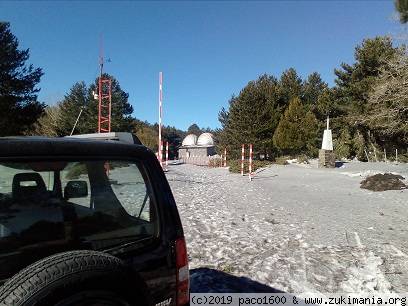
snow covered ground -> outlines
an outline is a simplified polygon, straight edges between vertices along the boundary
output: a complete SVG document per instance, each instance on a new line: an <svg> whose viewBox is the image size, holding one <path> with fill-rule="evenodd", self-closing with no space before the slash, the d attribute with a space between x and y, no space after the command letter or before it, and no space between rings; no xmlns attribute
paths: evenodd
<svg viewBox="0 0 408 306"><path fill-rule="evenodd" d="M190 260L192 292L233 292L259 290L250 284L264 284L274 289L292 293L309 292L408 292L408 190L379 192L373 192L359 188L360 182L365 175L381 172L393 172L408 177L408 166L379 163L361 163L353 162L336 169L316 169L312 166L304 165L272 166L258 173L252 182L238 174L230 174L227 169L218 168L214 169L189 165L170 165L167 176L175 197L184 227Z"/></svg>

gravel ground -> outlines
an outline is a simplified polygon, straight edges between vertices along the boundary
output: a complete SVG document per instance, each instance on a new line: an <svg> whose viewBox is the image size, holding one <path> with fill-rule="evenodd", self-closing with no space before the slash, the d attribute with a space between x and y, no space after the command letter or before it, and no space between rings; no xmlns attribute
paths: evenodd
<svg viewBox="0 0 408 306"><path fill-rule="evenodd" d="M193 292L240 292L257 291L262 284L266 288L293 293L306 292L408 292L408 190L377 192L361 189L359 183L365 176L377 173L392 172L408 177L408 168L407 164L363 163L353 162L336 169L317 169L310 165L271 166L258 172L252 182L238 174L230 174L227 169L219 168L214 169L189 165L170 165L167 176L177 202L184 228L190 257L191 287Z"/></svg>

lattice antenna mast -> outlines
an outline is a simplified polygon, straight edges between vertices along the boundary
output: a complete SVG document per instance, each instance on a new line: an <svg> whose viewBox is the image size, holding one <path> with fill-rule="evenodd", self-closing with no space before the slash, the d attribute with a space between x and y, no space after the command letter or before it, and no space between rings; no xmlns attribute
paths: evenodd
<svg viewBox="0 0 408 306"><path fill-rule="evenodd" d="M100 53L99 58L100 74L98 82L98 133L111 132L111 113L112 91L112 84L111 79L103 76L104 55L103 52L103 41L101 37Z"/></svg>

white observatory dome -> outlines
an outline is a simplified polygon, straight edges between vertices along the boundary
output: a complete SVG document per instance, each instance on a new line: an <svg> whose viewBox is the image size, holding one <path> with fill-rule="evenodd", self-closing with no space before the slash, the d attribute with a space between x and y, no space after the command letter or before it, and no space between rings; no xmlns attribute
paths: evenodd
<svg viewBox="0 0 408 306"><path fill-rule="evenodd" d="M214 145L214 141L213 136L211 133L204 133L199 136L197 141L197 145L202 146L212 146Z"/></svg>
<svg viewBox="0 0 408 306"><path fill-rule="evenodd" d="M197 143L197 136L193 134L190 134L186 136L182 142L182 146L195 146Z"/></svg>

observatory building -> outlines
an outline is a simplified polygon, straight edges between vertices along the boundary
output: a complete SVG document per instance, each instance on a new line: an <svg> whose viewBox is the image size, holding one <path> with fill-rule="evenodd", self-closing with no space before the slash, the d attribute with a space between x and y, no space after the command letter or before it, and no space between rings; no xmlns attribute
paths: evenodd
<svg viewBox="0 0 408 306"><path fill-rule="evenodd" d="M182 142L182 144L178 151L179 159L182 159L186 163L201 165L208 165L210 157L216 154L215 149L214 136L210 133L204 133L197 137L196 135L192 134L187 135Z"/></svg>

